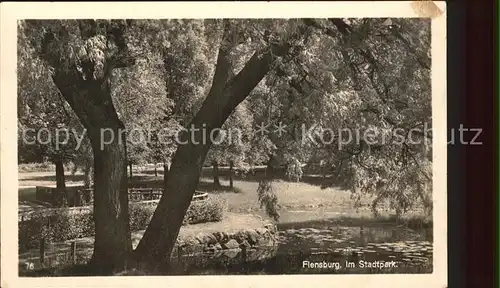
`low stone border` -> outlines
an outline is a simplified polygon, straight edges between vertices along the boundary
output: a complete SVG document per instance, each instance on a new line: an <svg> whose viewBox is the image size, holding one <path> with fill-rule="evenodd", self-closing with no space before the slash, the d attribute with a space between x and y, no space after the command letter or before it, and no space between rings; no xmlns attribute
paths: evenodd
<svg viewBox="0 0 500 288"><path fill-rule="evenodd" d="M264 227L252 229L240 230L241 231L227 233L223 231L211 233L201 232L194 236L188 235L190 236L179 237L175 248L174 249L174 253L184 254L194 254L206 252L214 252L227 249L245 249L266 246L271 247L277 245L278 237L276 224L266 224Z"/></svg>

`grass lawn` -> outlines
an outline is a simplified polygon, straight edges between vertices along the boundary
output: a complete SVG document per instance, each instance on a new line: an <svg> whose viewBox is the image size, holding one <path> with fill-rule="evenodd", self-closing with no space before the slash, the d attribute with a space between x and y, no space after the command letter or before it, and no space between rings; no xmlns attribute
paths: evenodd
<svg viewBox="0 0 500 288"><path fill-rule="evenodd" d="M18 184L20 187L27 186L46 186L55 185L56 181L55 176L55 172L19 172L18 175ZM66 170L65 175L66 181L66 185L74 185L83 183L83 174L80 172L75 173L75 175L71 175L71 173Z"/></svg>
<svg viewBox="0 0 500 288"><path fill-rule="evenodd" d="M350 192L332 188L322 189L318 186L305 183L294 183L278 180L274 183L279 203L283 209L307 209L328 208L337 209L344 208L348 209L352 208L353 202L350 197ZM228 180L220 179L224 188L214 192L210 178L202 178L200 181L199 190L207 192L214 198L224 201L227 205L227 211L240 213L255 212L261 210L258 200L257 189L258 185L258 181L234 180L235 189L231 192L227 187L229 184ZM30 172L28 173L20 173L19 180L20 187L19 192L20 200L34 200L35 188L22 186L51 185L55 185L55 175L51 172ZM156 178L150 174L135 175L133 182L140 186L151 186L162 185L162 181L161 177ZM81 183L82 175L77 174L76 176L67 175L68 180L67 185L69 186ZM364 202L368 203L369 199Z"/></svg>
<svg viewBox="0 0 500 288"><path fill-rule="evenodd" d="M296 183L277 180L273 183L280 207L281 222L298 221L305 221L338 217L359 218L373 218L370 208L371 198L365 195L361 200L361 206L356 209L350 191L331 187L322 189L319 185L304 182ZM257 193L258 183L258 177L248 178L235 177L233 190L228 189L229 182L225 176L221 177L222 188L214 190L210 173L210 169L204 169L203 176L200 180L198 190L208 192L211 198L221 200L226 206L226 211L232 213L241 213L258 214L267 219L267 217L260 206ZM53 172L27 172L19 174L19 186L36 185L55 185L55 176ZM141 187L162 186L162 173L158 173L159 177L155 177L153 171L142 171L134 174L131 185ZM34 188L20 187L19 192L19 199L25 201L34 200ZM83 175L77 174L75 175L67 175L68 186L82 183ZM388 217L393 212L386 209L380 209L383 216ZM412 217L421 216L419 211L410 213ZM295 213L301 211L305 213Z"/></svg>
<svg viewBox="0 0 500 288"><path fill-rule="evenodd" d="M339 210L343 208L350 209L353 207L353 203L350 192L332 188L321 189L320 187L304 183L293 183L278 180L274 184L275 192L278 198L278 202L284 210L305 209L332 209ZM253 212L261 210L257 194L258 182L239 181L234 181L234 186L237 188L235 192L224 192L212 191L212 197L220 199L227 203L227 210L233 212ZM225 181L221 181L222 185L229 185ZM369 203L369 199L366 199L365 204ZM204 181L211 181L208 179L201 179Z"/></svg>

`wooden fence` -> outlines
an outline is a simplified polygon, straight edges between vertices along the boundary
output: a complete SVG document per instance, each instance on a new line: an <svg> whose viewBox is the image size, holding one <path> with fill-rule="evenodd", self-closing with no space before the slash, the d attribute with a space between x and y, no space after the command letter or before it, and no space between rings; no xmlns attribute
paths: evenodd
<svg viewBox="0 0 500 288"><path fill-rule="evenodd" d="M47 203L55 207L61 207L64 203L70 207L74 207L87 206L93 204L93 196L94 192L93 188L84 188L74 189L65 193L61 193L55 188L50 187L36 186L36 200ZM163 188L129 188L128 191L129 202L137 202L159 200L163 194ZM209 197L207 193L196 191L193 197L193 201L200 201L205 200Z"/></svg>

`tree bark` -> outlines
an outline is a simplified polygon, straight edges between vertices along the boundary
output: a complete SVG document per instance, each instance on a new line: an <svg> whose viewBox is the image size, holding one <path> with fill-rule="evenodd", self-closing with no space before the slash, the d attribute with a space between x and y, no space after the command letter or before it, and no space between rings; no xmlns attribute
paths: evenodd
<svg viewBox="0 0 500 288"><path fill-rule="evenodd" d="M202 142L202 133L196 133L192 140L187 130L182 132L181 139L185 144L179 146L173 158L164 193L160 200L150 223L136 249L135 253L140 265L144 265L146 269L154 271L164 271L170 267L170 257L178 235L185 214L189 206L198 183L204 161L212 142ZM223 39L219 51L212 86L209 93L200 109L193 119L188 127L194 127L200 129L206 129L208 133L214 129L223 127L222 125L239 103L244 100L269 71L276 56L282 56L288 52L290 45L273 45L262 51L254 54L239 73L230 80L231 68L228 48ZM229 39L228 35L230 29L225 29L223 38Z"/></svg>
<svg viewBox="0 0 500 288"><path fill-rule="evenodd" d="M90 98L90 95L110 100L100 105L86 102L86 110L81 109L82 104L73 108L87 130L92 145L94 164L94 202L93 211L95 226L95 238L93 255L90 264L100 273L107 275L127 268L132 246L129 223L127 180L127 160L126 143L123 123L119 120L115 110L111 103L111 97L109 86L103 83L92 83L78 87L77 91L64 89L63 85L58 86L64 96L71 99L70 104L74 103L74 97L80 99ZM58 78L55 84L61 83Z"/></svg>
<svg viewBox="0 0 500 288"><path fill-rule="evenodd" d="M220 179L219 174L218 163L217 161L213 161L212 163L213 167L213 173L214 189L217 189L221 187Z"/></svg>
<svg viewBox="0 0 500 288"><path fill-rule="evenodd" d="M233 161L230 161L229 166L229 183L230 181L229 187L232 189L234 187L233 178L233 174L234 166L233 168L234 164Z"/></svg>
<svg viewBox="0 0 500 288"><path fill-rule="evenodd" d="M114 68L131 66L135 62L128 52L124 34L127 28L125 21L117 20L97 23L97 20L87 19L73 23L73 27L82 33L76 33L61 22L55 21L44 30L39 46L36 46L37 52L53 69L52 78L54 83L86 129L92 145L94 160L94 209L95 235L94 250L91 263L99 274L110 274L127 268L127 259L132 249L129 221L126 164L127 157L123 123L119 118L112 101L109 78ZM71 45L70 35L80 37L79 41L85 41L90 38L97 35L97 30L106 29L106 41L112 44L116 44L117 51L108 51L104 53L105 58L99 66L88 57L80 57L77 62L71 57L68 49L57 49ZM41 25L37 22L27 22L36 29ZM104 137L111 133L115 137ZM93 29L98 26L103 29Z"/></svg>
<svg viewBox="0 0 500 288"><path fill-rule="evenodd" d="M100 149L100 147L94 147L94 206L95 231L94 253L92 259L92 263L109 271L118 271L127 268L127 263L129 254L132 250L129 224L127 178L126 173L127 162L125 138L123 135L120 140L116 140ZM112 129L116 135L120 135L119 126Z"/></svg>

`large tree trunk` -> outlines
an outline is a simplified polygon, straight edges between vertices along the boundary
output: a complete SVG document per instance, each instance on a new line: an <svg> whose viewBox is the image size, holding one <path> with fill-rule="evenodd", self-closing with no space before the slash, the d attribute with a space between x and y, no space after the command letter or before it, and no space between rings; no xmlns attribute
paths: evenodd
<svg viewBox="0 0 500 288"><path fill-rule="evenodd" d="M229 187L232 189L234 186L233 180L234 166L233 168L234 164L233 161L230 161L229 166L229 183L230 181Z"/></svg>
<svg viewBox="0 0 500 288"><path fill-rule="evenodd" d="M94 204L93 211L95 226L95 238L93 255L90 263L96 269L96 273L107 275L127 268L128 260L132 250L132 246L129 223L127 180L127 160L126 143L123 123L119 119L113 106L109 105L111 98L109 86L101 83L94 83L81 87L80 91L60 89L64 95L74 95L64 97L80 97L85 99L91 95L105 99L109 99L109 103L98 105L87 103L86 110L80 110L81 106L76 108L72 106L87 130L92 145L94 164Z"/></svg>
<svg viewBox="0 0 500 288"><path fill-rule="evenodd" d="M94 162L94 207L93 211L95 226L95 236L94 249L91 263L98 274L109 274L126 269L132 247L129 222L127 183L127 159L124 126L118 116L112 103L109 82L105 80L83 80L75 75L57 72L54 76L54 82L73 109L87 131L92 147Z"/></svg>
<svg viewBox="0 0 500 288"><path fill-rule="evenodd" d="M220 179L219 174L218 162L217 161L213 161L212 163L213 167L213 173L214 189L217 189L221 187Z"/></svg>
<svg viewBox="0 0 500 288"><path fill-rule="evenodd" d="M103 274L109 274L127 267L127 258L132 249L129 221L126 168L126 143L123 131L124 127L115 109L111 95L110 82L109 78L114 68L126 67L133 65L135 61L129 54L126 43L125 34L128 24L125 20L101 21L90 19L69 23L54 21L44 29L40 43L36 46L37 52L53 69L52 77L56 86L81 122L86 129L93 148L94 162L94 210L95 236L94 251L91 263ZM85 55L75 60L68 48L77 43L82 43L95 36L104 29L106 33L100 35L105 37L108 44L115 47L114 51L109 49L104 52L102 62L96 64L90 54L91 50L80 49ZM39 29L39 22L27 22L35 29ZM105 134L113 133L113 140L104 139ZM73 36L78 38L75 42ZM82 47L73 47L77 49Z"/></svg>
<svg viewBox="0 0 500 288"><path fill-rule="evenodd" d="M187 143L179 146L173 158L164 193L159 202L151 221L135 251L138 261L152 271L163 272L169 268L171 253L175 244L184 216L189 206L198 183L204 161L212 142L203 143L201 133L197 133L192 140L188 132L184 131L180 138ZM220 128L225 121L240 102L244 100L269 71L276 55L283 56L289 49L288 45L272 45L270 49L254 54L244 67L237 75L230 79L231 70L228 41L222 41L218 57L211 89L202 106L188 127L194 127L200 129L206 129L208 133L213 129ZM230 30L227 20L223 40L231 39L228 35Z"/></svg>
<svg viewBox="0 0 500 288"><path fill-rule="evenodd" d="M103 146L103 149L94 145L94 208L95 232L94 253L92 259L92 263L99 266L108 271L118 271L127 268L127 263L129 254L132 250L130 234L128 206L128 202L127 177L126 172L127 166L126 143L123 135L121 140L117 139L111 143ZM120 127L113 128L115 135L118 135Z"/></svg>

